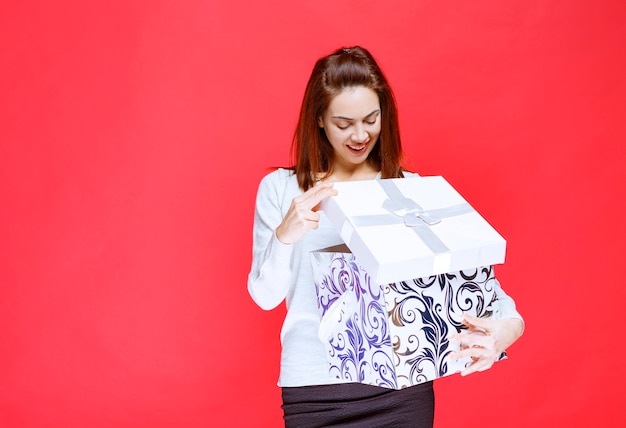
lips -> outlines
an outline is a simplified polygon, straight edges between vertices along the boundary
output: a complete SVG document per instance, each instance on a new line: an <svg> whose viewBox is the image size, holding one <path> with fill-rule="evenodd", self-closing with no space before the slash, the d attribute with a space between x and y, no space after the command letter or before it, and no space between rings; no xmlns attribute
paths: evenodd
<svg viewBox="0 0 626 428"><path fill-rule="evenodd" d="M352 151L358 153L362 152L366 149L369 144L369 141L368 143L360 144L348 144L347 147Z"/></svg>

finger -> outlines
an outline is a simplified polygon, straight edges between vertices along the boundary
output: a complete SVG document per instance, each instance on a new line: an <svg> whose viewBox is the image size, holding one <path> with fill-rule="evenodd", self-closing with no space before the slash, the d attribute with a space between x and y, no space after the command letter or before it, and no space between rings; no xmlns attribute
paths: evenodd
<svg viewBox="0 0 626 428"><path fill-rule="evenodd" d="M328 196L332 196L337 194L337 191L326 186L321 187L321 185L310 189L306 192L294 198L292 202L292 208L297 211L317 211L319 203Z"/></svg>
<svg viewBox="0 0 626 428"><path fill-rule="evenodd" d="M494 341L492 336L482 334L478 334L470 333L468 336L472 342L468 343L472 346L482 347L490 349L493 347Z"/></svg>
<svg viewBox="0 0 626 428"><path fill-rule="evenodd" d="M458 341L460 348L471 347L477 347L489 349L494 349L495 345L494 338L491 336L480 333L468 333L461 335Z"/></svg>
<svg viewBox="0 0 626 428"><path fill-rule="evenodd" d="M293 244L302 238L310 230L318 229L319 225L320 214L309 210L301 210L290 211L290 213L276 229L276 234L278 239L285 244Z"/></svg>
<svg viewBox="0 0 626 428"><path fill-rule="evenodd" d="M305 232L313 229L317 229L320 217L319 213L308 210L306 211L302 211L298 217L294 218L293 222L290 225L290 229L295 232L295 231L300 230ZM301 232L296 232L296 234L300 235L304 234Z"/></svg>
<svg viewBox="0 0 626 428"><path fill-rule="evenodd" d="M482 358L475 361L468 366L460 372L461 376L466 376L473 373L477 372L481 372L485 371L489 369L493 366L493 360L486 358Z"/></svg>
<svg viewBox="0 0 626 428"><path fill-rule="evenodd" d="M460 343L461 341L461 335L460 333L457 333L450 335L445 339L448 340L450 342L455 342Z"/></svg>
<svg viewBox="0 0 626 428"><path fill-rule="evenodd" d="M478 327L479 329L488 330L491 325L491 319L487 318L481 318L471 315L467 313L463 313L463 323L470 327Z"/></svg>
<svg viewBox="0 0 626 428"><path fill-rule="evenodd" d="M489 352L483 348L473 347L465 347L459 351L451 353L449 357L451 361L456 361L469 358L477 360L485 357Z"/></svg>
<svg viewBox="0 0 626 428"><path fill-rule="evenodd" d="M313 211L317 211L321 209L321 202L325 199L332 196L336 196L338 193L336 189L330 188L326 188L312 195L312 199L308 202L312 204L311 209Z"/></svg>
<svg viewBox="0 0 626 428"><path fill-rule="evenodd" d="M322 182L310 188L305 192L303 193L298 197L296 199L306 200L310 198L317 193L321 192L333 187L333 183L327 182Z"/></svg>
<svg viewBox="0 0 626 428"><path fill-rule="evenodd" d="M461 332L449 335L446 339L451 342L470 344L476 344L474 343L479 337L483 337L488 336L482 331L478 331L472 329L462 330Z"/></svg>
<svg viewBox="0 0 626 428"><path fill-rule="evenodd" d="M496 359L497 353L493 348L483 347L476 345L467 347L457 353L462 357L467 357L480 359L481 358L487 358Z"/></svg>
<svg viewBox="0 0 626 428"><path fill-rule="evenodd" d="M449 342L450 349L454 352L457 352L467 347L467 343L464 343L463 338L468 334L464 333L457 333L449 336L445 339Z"/></svg>
<svg viewBox="0 0 626 428"><path fill-rule="evenodd" d="M320 215L318 212L312 211L306 211L303 215L303 219L308 223L313 223L317 224L318 223L320 219Z"/></svg>
<svg viewBox="0 0 626 428"><path fill-rule="evenodd" d="M454 345L451 345L452 357L455 360L466 357L475 357L488 356L496 358L500 353L492 336L486 336L481 334L463 333L455 336L454 341L458 343L458 348L455 349Z"/></svg>
<svg viewBox="0 0 626 428"><path fill-rule="evenodd" d="M325 190L323 189L333 188L334 184L334 183L329 181L325 181L317 184L312 187L306 192L304 193L313 194L317 192Z"/></svg>

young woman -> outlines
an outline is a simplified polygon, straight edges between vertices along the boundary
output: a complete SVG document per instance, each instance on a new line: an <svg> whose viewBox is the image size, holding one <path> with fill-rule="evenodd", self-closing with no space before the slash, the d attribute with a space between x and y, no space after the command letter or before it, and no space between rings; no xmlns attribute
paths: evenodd
<svg viewBox="0 0 626 428"><path fill-rule="evenodd" d="M432 382L395 390L330 378L323 344L317 334L320 320L309 252L341 243L341 238L318 208L323 199L336 194L331 183L338 181L414 176L401 168L402 153L395 100L385 77L370 53L361 47L341 49L317 61L307 85L292 146L293 168L277 170L264 177L259 186L254 221L253 261L248 283L249 293L262 309L270 310L286 299L287 313L281 332L282 351L279 384L282 388L285 427L433 427L434 397ZM522 333L523 322L512 300L498 287L501 319L481 319L465 316L470 333L463 336L464 347L455 357L472 357L473 363L463 374L488 369Z"/></svg>

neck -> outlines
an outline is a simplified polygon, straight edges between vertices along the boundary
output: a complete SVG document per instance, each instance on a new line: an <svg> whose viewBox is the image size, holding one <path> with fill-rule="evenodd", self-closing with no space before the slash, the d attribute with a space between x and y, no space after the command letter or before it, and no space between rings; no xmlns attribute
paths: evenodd
<svg viewBox="0 0 626 428"><path fill-rule="evenodd" d="M367 162L363 164L357 165L352 168L338 167L340 166L336 165L335 166L332 173L328 178L329 180L336 181L349 181L362 180L375 179L379 171Z"/></svg>

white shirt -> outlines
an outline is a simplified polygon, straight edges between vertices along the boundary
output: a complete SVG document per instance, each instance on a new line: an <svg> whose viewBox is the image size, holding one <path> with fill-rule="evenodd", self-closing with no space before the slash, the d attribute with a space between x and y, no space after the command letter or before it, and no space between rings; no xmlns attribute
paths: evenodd
<svg viewBox="0 0 626 428"><path fill-rule="evenodd" d="M295 175L291 170L279 169L263 177L258 189L253 230L253 255L251 271L248 278L248 290L254 301L265 310L273 309L286 299L287 313L281 330L281 367L278 385L287 387L329 384L347 381L330 377L323 344L318 335L320 318L311 263L309 257L311 251L343 243L322 210L318 229L310 231L299 241L291 245L283 244L277 239L275 231L287 212L294 197L302 194ZM501 318L521 318L515 307L514 301L498 286L497 291ZM405 173L405 177L416 174Z"/></svg>

